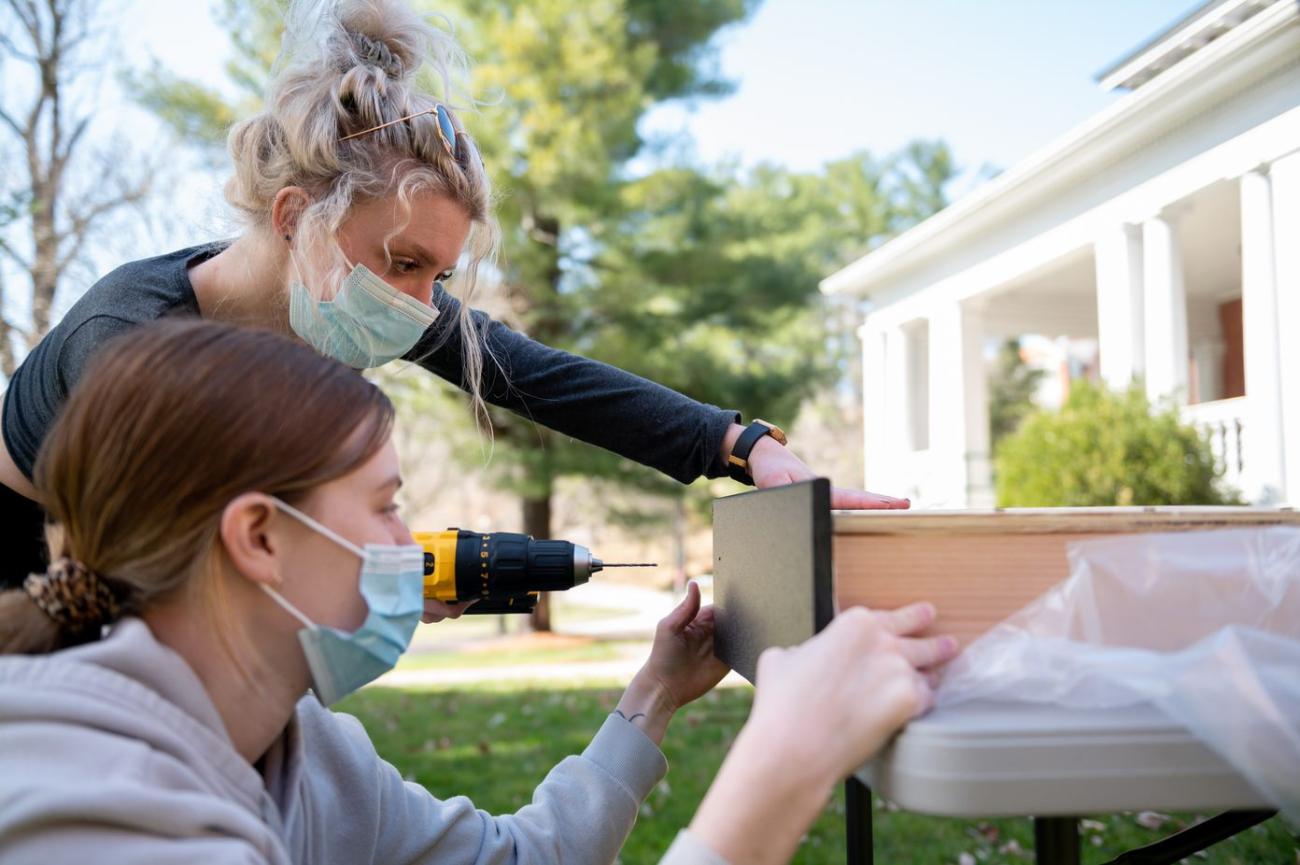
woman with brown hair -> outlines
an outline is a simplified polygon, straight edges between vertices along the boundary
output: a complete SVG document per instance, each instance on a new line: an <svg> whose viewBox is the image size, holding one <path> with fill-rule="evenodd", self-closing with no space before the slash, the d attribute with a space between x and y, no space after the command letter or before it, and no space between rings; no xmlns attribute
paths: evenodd
<svg viewBox="0 0 1300 865"><path fill-rule="evenodd" d="M228 141L233 170L225 198L247 227L241 236L123 265L97 282L30 354L8 383L0 426L0 518L7 555L0 565L0 586L17 585L29 570L40 569L41 512L31 480L36 454L68 392L80 378L86 360L105 340L149 321L179 315L263 326L289 333L353 368L369 368L403 357L467 390L480 417L486 401L659 470L682 482L727 475L763 488L812 477L812 470L785 448L782 431L760 421L742 427L739 413L710 406L616 368L551 349L470 309L480 265L493 259L498 237L487 170L449 103L464 56L450 37L421 19L403 0L294 0L288 12L284 46L269 83L264 111L233 126ZM904 501L859 491L837 490L835 507L907 507ZM430 93L418 81L423 68L442 86ZM459 268L458 297L443 289Z"/></svg>
<svg viewBox="0 0 1300 865"><path fill-rule="evenodd" d="M422 612L423 557L392 503L401 481L390 435L393 407L373 384L301 343L273 333L199 321L171 321L141 327L98 356L56 420L37 461L36 484L50 511L51 565L0 599L0 862L481 863L612 863L644 799L668 768L658 746L675 711L714 687L726 670L712 655L713 618L695 590L660 623L649 658L587 749L552 768L529 804L512 815L488 816L462 797L440 801L379 758L359 722L324 707L389 670L407 646ZM764 657L756 709L700 816L668 856L676 863L771 861L787 856L837 779L929 700L923 669L952 654L946 643L900 637L926 625L933 612L919 606L893 615L849 614L805 647ZM738 794L777 768L781 772L737 803Z"/></svg>

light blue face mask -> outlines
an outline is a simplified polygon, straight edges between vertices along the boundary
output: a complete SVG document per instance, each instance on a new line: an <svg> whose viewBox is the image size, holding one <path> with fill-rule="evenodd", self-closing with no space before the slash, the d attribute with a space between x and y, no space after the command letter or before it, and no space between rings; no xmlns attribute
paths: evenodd
<svg viewBox="0 0 1300 865"><path fill-rule="evenodd" d="M359 263L343 281L334 299L327 301L315 299L301 282L293 282L290 288L290 325L296 334L319 351L355 369L374 368L405 355L412 348L438 315L438 311L397 290Z"/></svg>
<svg viewBox="0 0 1300 865"><path fill-rule="evenodd" d="M313 691L323 705L328 706L392 669L409 644L423 611L424 552L420 545L390 545L366 544L363 550L306 514L276 499L277 506L309 527L358 555L362 560L359 587L370 611L362 625L353 633L316 624L269 586L262 584L262 588L278 603L304 625L298 636L310 670Z"/></svg>

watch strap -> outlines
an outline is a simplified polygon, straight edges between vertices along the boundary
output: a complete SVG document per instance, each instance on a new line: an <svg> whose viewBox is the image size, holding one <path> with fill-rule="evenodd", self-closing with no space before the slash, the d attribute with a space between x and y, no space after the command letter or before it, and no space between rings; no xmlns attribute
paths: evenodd
<svg viewBox="0 0 1300 865"><path fill-rule="evenodd" d="M749 470L748 458L754 447L762 437L773 434L773 428L769 425L757 420L750 423L737 439L728 460L728 473L731 478L747 485L755 485Z"/></svg>

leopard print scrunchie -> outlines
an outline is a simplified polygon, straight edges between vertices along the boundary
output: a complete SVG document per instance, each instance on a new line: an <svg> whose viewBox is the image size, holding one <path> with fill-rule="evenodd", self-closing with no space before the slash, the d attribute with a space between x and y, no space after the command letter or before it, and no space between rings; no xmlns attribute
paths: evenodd
<svg viewBox="0 0 1300 865"><path fill-rule="evenodd" d="M72 633L82 633L115 620L119 613L118 601L110 587L99 576L71 557L65 556L49 564L44 574L30 574L24 581L23 588L38 607L65 631Z"/></svg>

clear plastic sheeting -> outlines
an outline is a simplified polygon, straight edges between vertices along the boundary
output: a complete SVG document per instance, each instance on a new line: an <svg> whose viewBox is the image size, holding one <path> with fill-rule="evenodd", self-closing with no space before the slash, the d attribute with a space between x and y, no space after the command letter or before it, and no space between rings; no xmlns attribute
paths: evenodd
<svg viewBox="0 0 1300 865"><path fill-rule="evenodd" d="M1300 527L1272 527L1164 534L1137 534L1071 543L1069 547L1070 577L971 644L946 670L935 698L939 708L977 699L1019 700L1082 709L1103 709L1150 702L1221 755L1293 823L1300 824Z"/></svg>

